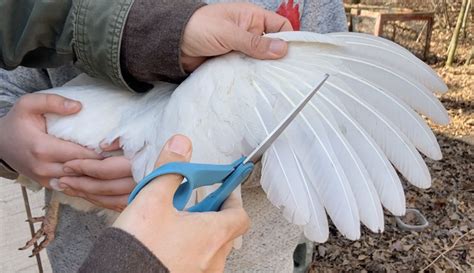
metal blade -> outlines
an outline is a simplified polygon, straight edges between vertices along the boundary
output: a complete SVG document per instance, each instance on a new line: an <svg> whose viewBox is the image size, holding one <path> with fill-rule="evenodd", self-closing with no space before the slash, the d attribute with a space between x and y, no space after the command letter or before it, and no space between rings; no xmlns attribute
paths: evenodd
<svg viewBox="0 0 474 273"><path fill-rule="evenodd" d="M256 149L252 151L250 155L244 160L243 164L250 162L256 162L260 159L263 154L272 144L280 135L286 128L297 116L301 112L304 107L312 98L322 86L329 76L328 74L325 74L323 78L319 83L314 90L307 94L305 98L295 107L293 111L288 114L280 123L266 138Z"/></svg>

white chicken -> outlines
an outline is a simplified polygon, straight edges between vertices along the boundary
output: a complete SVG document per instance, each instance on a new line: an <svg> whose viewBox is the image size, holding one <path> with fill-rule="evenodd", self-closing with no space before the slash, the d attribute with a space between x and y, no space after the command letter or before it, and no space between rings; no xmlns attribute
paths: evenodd
<svg viewBox="0 0 474 273"><path fill-rule="evenodd" d="M134 179L138 181L153 170L155 161L164 142L175 133L185 134L193 140L193 162L208 163L230 163L257 146L280 120L306 95L327 72L330 76L319 92L267 152L262 159L261 185L271 202L282 210L287 220L304 227L305 236L312 241L323 242L328 239L327 213L339 231L348 238L354 240L360 237L360 221L373 232L381 232L384 228L383 207L395 215L403 215L405 211L405 195L395 168L412 184L423 189L431 185L430 173L417 149L429 158L441 159L441 152L435 136L417 112L440 124L447 124L449 120L447 112L432 92L444 93L448 88L431 68L400 46L381 38L359 33L344 33L320 34L305 32L285 32L266 35L289 41L288 55L281 60L256 60L239 53L232 53L208 60L178 86L158 81L152 90L143 95L130 93L102 81L81 75L63 87L43 91L81 101L83 108L79 114L66 117L47 115L48 134L98 150L101 141L111 142L118 138L125 155L131 160ZM80 210L100 209L86 201L55 192L52 203L62 202ZM102 209L112 220L116 213ZM197 200L203 198L204 193L197 193ZM31 243L45 233L41 231ZM50 228L46 233L52 239Z"/></svg>

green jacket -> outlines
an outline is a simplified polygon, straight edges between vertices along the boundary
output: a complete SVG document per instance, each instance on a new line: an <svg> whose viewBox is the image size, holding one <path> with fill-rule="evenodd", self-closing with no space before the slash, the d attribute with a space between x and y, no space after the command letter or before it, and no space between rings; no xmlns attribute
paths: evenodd
<svg viewBox="0 0 474 273"><path fill-rule="evenodd" d="M0 0L0 68L10 70L20 66L43 68L51 68L73 63L89 75L103 79L133 91L145 91L152 86L147 83L159 80L180 81L187 76L180 63L180 45L185 26L195 10L203 5L200 1L192 0L171 1L167 0ZM14 179L19 175L0 158L0 177Z"/></svg>
<svg viewBox="0 0 474 273"><path fill-rule="evenodd" d="M192 0L171 1L167 0L0 0L0 67L9 70L19 66L49 68L73 63L89 75L111 81L116 85L136 91L144 91L151 86L143 83L161 79L176 81L183 79L186 75L179 62L181 36L190 15L203 4ZM122 44L131 46L127 49L122 48ZM146 69L154 71L142 71Z"/></svg>

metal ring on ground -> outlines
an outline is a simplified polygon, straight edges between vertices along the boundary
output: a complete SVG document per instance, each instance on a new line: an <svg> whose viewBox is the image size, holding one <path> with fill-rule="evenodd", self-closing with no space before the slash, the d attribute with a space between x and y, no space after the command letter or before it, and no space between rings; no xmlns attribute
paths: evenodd
<svg viewBox="0 0 474 273"><path fill-rule="evenodd" d="M419 210L410 208L406 209L406 213L405 215L409 213L413 213L416 217L416 221L421 224L416 225L406 224L399 216L395 216L395 218L397 225L401 230L408 231L417 231L417 232L421 231L425 229L429 226L429 223L426 218Z"/></svg>

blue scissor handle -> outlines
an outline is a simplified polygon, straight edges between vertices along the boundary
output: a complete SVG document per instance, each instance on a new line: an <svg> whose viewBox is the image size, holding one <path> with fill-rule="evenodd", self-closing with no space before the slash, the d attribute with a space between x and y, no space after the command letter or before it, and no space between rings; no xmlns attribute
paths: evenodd
<svg viewBox="0 0 474 273"><path fill-rule="evenodd" d="M218 211L221 205L238 185L242 183L248 176L253 169L254 165L250 162L242 164L246 157L243 157L228 165L201 164L180 162L174 162L166 164L158 168L141 180L133 190L128 199L129 204L133 201L137 194L149 183L159 176L169 174L179 174L185 177L187 181L181 184L178 188L174 196L173 203L176 209L183 210L190 198L193 190L200 187L222 182L222 184L216 191L212 193L199 203L187 210L194 212L213 211Z"/></svg>

